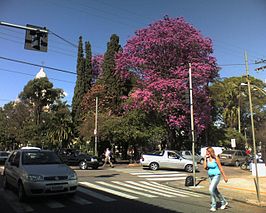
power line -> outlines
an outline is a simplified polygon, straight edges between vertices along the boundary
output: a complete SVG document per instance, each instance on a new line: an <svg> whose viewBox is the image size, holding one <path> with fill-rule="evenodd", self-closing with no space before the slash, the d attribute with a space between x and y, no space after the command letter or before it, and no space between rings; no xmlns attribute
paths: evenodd
<svg viewBox="0 0 266 213"><path fill-rule="evenodd" d="M25 75L33 77L35 77L35 75L23 72L16 71L8 69L0 68L0 70L11 73L22 74L20 75ZM68 81L54 78L51 78L49 77L50 80L52 80L68 83L75 84L75 82Z"/></svg>
<svg viewBox="0 0 266 213"><path fill-rule="evenodd" d="M42 67L48 69L54 70L60 72L71 74L77 75L75 74L77 73L67 70L60 69L48 66L41 65L28 62L14 59L8 58L1 56L0 55L0 59L6 60L18 63L25 64L37 67Z"/></svg>
<svg viewBox="0 0 266 213"><path fill-rule="evenodd" d="M77 48L78 48L78 46L69 41L58 35L50 30L49 29L49 33L50 33L62 40L74 47Z"/></svg>

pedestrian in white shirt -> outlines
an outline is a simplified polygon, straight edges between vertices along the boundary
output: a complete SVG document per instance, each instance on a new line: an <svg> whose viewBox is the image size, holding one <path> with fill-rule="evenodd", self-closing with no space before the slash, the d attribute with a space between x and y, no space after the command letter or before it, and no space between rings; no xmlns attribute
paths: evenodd
<svg viewBox="0 0 266 213"><path fill-rule="evenodd" d="M111 165L109 166L113 168L114 167L111 161L111 150L110 152L109 148L106 148L105 154L104 152L105 158L104 163L102 167L103 167L108 163Z"/></svg>

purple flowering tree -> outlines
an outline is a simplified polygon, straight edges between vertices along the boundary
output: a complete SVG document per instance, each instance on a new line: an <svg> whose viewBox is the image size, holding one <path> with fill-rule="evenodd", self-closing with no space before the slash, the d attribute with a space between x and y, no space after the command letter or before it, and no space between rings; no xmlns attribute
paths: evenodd
<svg viewBox="0 0 266 213"><path fill-rule="evenodd" d="M209 96L208 85L218 74L219 68L217 67L216 60L212 55L212 43L210 39L202 36L200 32L182 18L169 18L167 17L150 25L146 28L137 31L133 37L127 41L126 45L116 58L116 66L117 74L126 79L133 77L138 79L138 86L132 91L128 97L127 109L138 109L159 114L165 121L171 130L188 131L190 128L190 109L189 105L184 99L184 95L189 89L188 71L189 63L192 65L193 93L195 127L198 133L202 132L210 121L211 109Z"/></svg>

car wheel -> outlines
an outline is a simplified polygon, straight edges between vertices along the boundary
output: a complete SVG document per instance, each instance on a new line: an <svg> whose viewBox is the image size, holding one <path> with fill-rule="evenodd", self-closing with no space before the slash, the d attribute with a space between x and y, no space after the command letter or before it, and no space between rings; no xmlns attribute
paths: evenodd
<svg viewBox="0 0 266 213"><path fill-rule="evenodd" d="M201 159L200 162L201 165L203 165L204 161L204 159Z"/></svg>
<svg viewBox="0 0 266 213"><path fill-rule="evenodd" d="M87 169L87 165L86 161L82 161L79 163L79 167L82 171L83 170Z"/></svg>
<svg viewBox="0 0 266 213"><path fill-rule="evenodd" d="M22 202L26 201L26 196L24 188L22 183L20 181L18 184L18 198L20 202Z"/></svg>
<svg viewBox="0 0 266 213"><path fill-rule="evenodd" d="M248 166L245 162L241 164L240 168L243 170L247 170L248 168Z"/></svg>
<svg viewBox="0 0 266 213"><path fill-rule="evenodd" d="M239 167L240 165L239 161L236 161L235 164L236 167Z"/></svg>
<svg viewBox="0 0 266 213"><path fill-rule="evenodd" d="M185 171L189 172L190 173L194 172L193 171L193 165L189 164L185 166Z"/></svg>
<svg viewBox="0 0 266 213"><path fill-rule="evenodd" d="M158 163L153 162L153 163L150 164L149 168L154 171L157 170L158 170L159 166Z"/></svg>
<svg viewBox="0 0 266 213"><path fill-rule="evenodd" d="M6 175L4 173L3 178L3 187L4 189L8 189L9 187L9 183L8 183Z"/></svg>

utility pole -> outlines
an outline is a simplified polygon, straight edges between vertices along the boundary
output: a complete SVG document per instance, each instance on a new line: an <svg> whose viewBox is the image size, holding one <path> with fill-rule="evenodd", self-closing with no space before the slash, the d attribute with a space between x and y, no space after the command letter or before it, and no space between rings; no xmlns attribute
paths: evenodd
<svg viewBox="0 0 266 213"><path fill-rule="evenodd" d="M190 99L190 105L191 121L191 129L192 145L192 153L193 169L193 182L195 188L196 177L195 168L195 141L194 124L194 117L193 102L193 98L192 81L192 76L191 67L191 63L189 63L189 83Z"/></svg>
<svg viewBox="0 0 266 213"><path fill-rule="evenodd" d="M95 139L95 150L94 152L97 157L98 155L98 149L97 144L98 146L97 142L98 143L97 139L98 141L98 97L96 97L96 105L95 120L95 127L94 131Z"/></svg>
<svg viewBox="0 0 266 213"><path fill-rule="evenodd" d="M252 100L251 91L251 87L250 82L249 75L248 58L246 50L245 53L245 58L246 74L246 78L248 86L249 104L250 108L251 122L252 131L253 147L253 151L255 167L256 176L255 183L257 195L258 200L259 204L261 204L260 195L260 189L258 173L258 169L256 155L257 153L256 148L255 131L254 127L253 112Z"/></svg>

